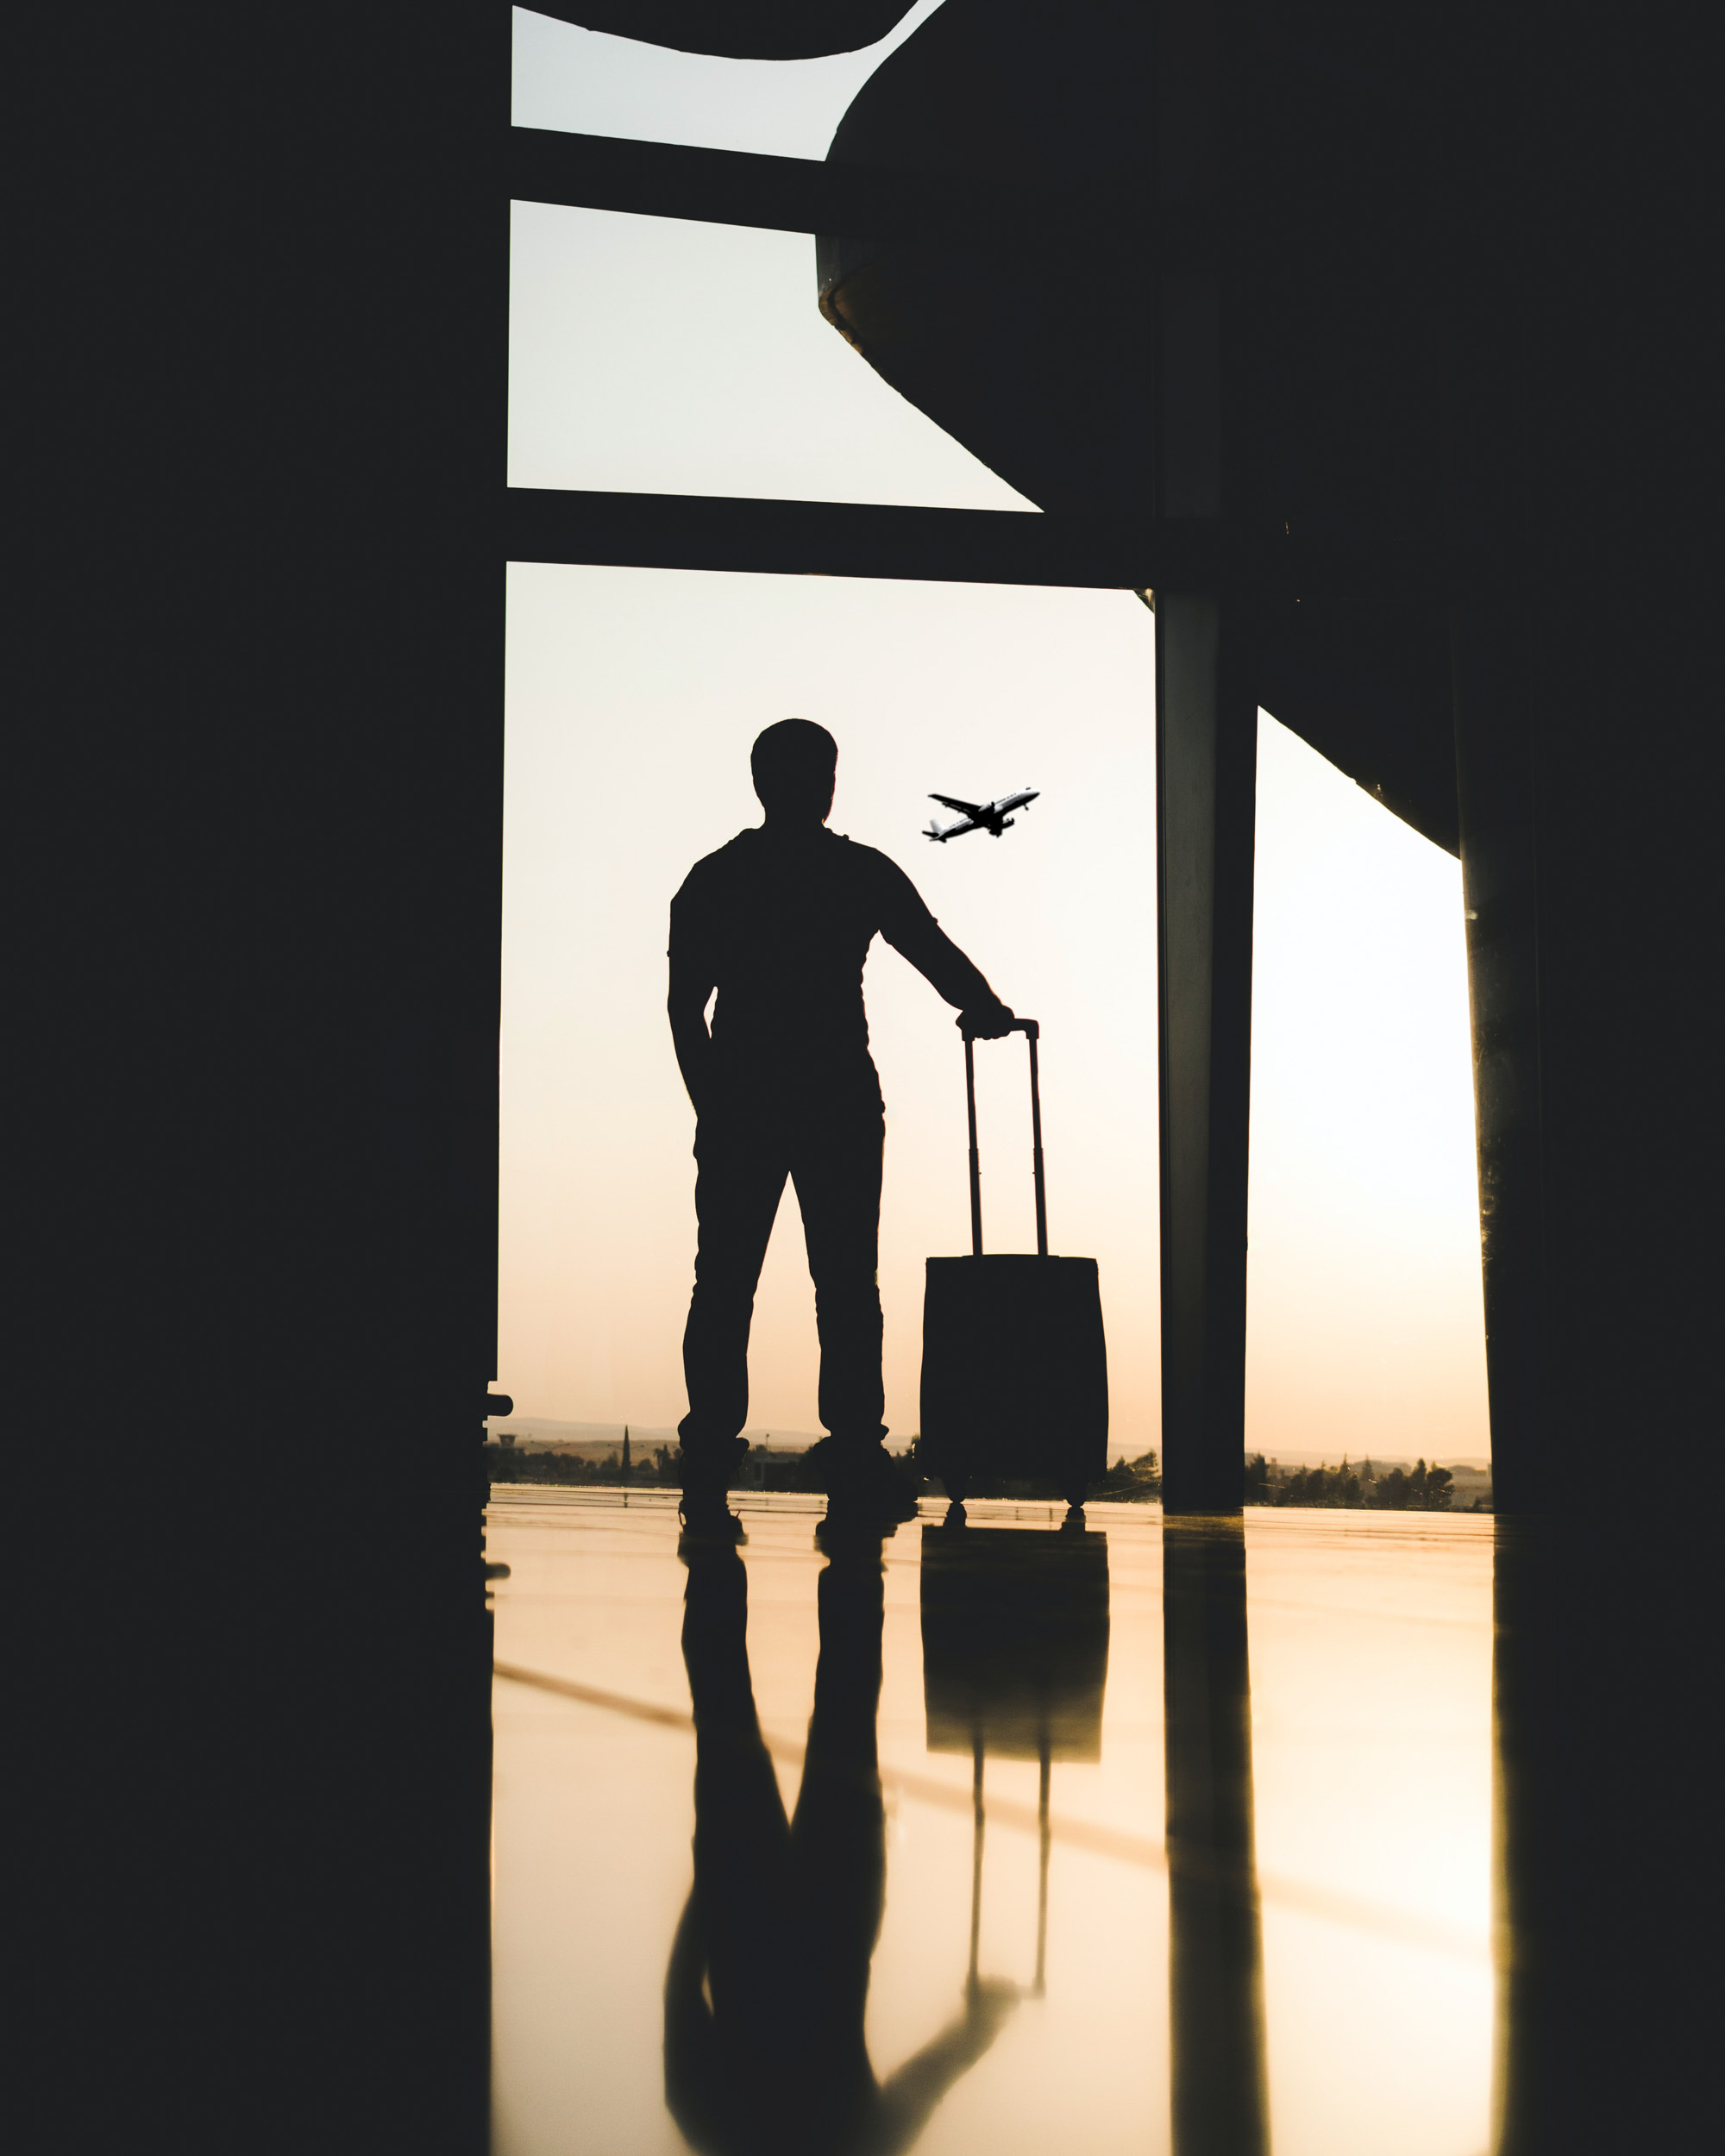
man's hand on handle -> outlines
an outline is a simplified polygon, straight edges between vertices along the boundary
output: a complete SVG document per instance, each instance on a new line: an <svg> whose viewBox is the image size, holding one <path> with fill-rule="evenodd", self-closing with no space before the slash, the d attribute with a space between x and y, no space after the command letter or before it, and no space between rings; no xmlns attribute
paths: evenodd
<svg viewBox="0 0 1725 2156"><path fill-rule="evenodd" d="M956 1022L957 1028L968 1037L994 1039L1005 1037L1013 1028L1015 1022L1014 1013L1007 1005L997 1000L991 1004L963 1010Z"/></svg>

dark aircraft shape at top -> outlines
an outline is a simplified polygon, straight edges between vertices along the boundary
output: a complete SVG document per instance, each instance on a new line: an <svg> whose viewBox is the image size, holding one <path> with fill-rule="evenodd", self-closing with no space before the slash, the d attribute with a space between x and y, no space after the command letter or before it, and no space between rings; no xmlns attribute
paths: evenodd
<svg viewBox="0 0 1725 2156"><path fill-rule="evenodd" d="M943 829L932 818L924 836L938 843L984 828L997 839L1015 820L1011 812L1026 808L1039 795L1037 790L1024 789L988 804L975 804L935 793L928 797L960 813L962 820Z"/></svg>

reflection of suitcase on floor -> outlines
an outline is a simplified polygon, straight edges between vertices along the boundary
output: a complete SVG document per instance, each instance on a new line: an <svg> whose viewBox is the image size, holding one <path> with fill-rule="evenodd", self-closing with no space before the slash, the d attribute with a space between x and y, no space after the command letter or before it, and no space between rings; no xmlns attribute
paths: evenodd
<svg viewBox="0 0 1725 2156"><path fill-rule="evenodd" d="M1099 1759L1109 1642L1109 1585L1106 1535L992 1527L948 1528L930 1524L921 1537L920 1602L927 1747L936 1752L983 1751L1000 1758L1095 1762Z"/></svg>
<svg viewBox="0 0 1725 2156"><path fill-rule="evenodd" d="M985 1757L1039 1759L1039 1877L1034 1995L1044 1990L1047 1934L1051 1776L1054 1761L1099 1761L1109 1641L1109 1592L1106 1536L1092 1533L930 1526L922 1531L920 1594L927 1748L932 1752L968 1752L973 1759L973 1867L969 1983L977 1986L984 1829Z"/></svg>
<svg viewBox="0 0 1725 2156"><path fill-rule="evenodd" d="M1071 1504L1082 1505L1088 1483L1106 1473L1108 1414L1105 1344L1095 1260L1048 1256L1035 1020L1019 1020L1029 1044L1038 1255L982 1255L973 1042L965 1038L973 1251L969 1258L929 1258L926 1265L919 1464L940 1477L956 1501L982 1477L1051 1480Z"/></svg>

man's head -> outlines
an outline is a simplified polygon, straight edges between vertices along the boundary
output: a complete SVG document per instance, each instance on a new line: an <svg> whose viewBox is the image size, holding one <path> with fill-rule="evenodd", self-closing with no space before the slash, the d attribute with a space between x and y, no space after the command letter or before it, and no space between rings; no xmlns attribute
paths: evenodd
<svg viewBox="0 0 1725 2156"><path fill-rule="evenodd" d="M788 718L769 726L756 740L751 753L751 772L756 792L771 820L823 822L831 808L837 751L835 739L820 725L801 718Z"/></svg>

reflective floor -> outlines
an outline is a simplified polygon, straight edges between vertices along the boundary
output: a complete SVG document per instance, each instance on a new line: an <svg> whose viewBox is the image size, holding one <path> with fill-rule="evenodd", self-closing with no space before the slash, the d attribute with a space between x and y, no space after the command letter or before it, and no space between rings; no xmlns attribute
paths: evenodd
<svg viewBox="0 0 1725 2156"><path fill-rule="evenodd" d="M1492 1990L1489 1951L1491 1520L1465 1516L1251 1511L1239 1527L1170 1526L1152 1507L1092 1506L1084 1536L1060 1533L1058 1508L976 1502L959 1532L932 1505L879 1549L817 1550L817 1500L743 1497L747 1548L681 1562L673 1499L499 1489L490 1507L489 1555L511 1567L496 1595L495 2031L498 2156L906 2149L944 2156L1065 2150L1316 2156L1477 2156L1487 2144Z"/></svg>

